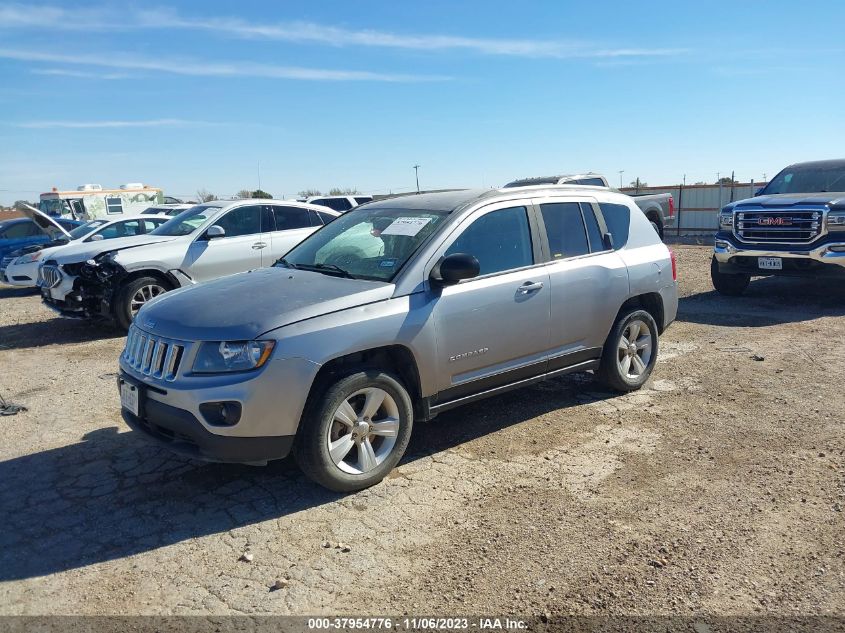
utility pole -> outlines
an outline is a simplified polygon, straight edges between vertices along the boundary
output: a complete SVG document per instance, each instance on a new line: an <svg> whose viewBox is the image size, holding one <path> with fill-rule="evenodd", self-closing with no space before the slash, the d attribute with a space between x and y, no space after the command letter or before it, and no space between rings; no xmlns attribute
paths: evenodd
<svg viewBox="0 0 845 633"><path fill-rule="evenodd" d="M261 190L261 181L260 164L260 160L258 160L257 165L258 186L258 190Z"/></svg>
<svg viewBox="0 0 845 633"><path fill-rule="evenodd" d="M417 164L413 166L413 167L415 171L416 185L417 194L418 193L420 193L419 182L418 174L418 170L420 166L421 165Z"/></svg>
<svg viewBox="0 0 845 633"><path fill-rule="evenodd" d="M623 174L625 170L620 170L618 171L620 184L620 190L623 186Z"/></svg>

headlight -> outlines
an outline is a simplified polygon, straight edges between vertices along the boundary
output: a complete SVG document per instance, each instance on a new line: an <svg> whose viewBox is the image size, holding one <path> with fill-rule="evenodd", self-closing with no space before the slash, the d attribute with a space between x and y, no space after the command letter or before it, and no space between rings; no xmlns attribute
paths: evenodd
<svg viewBox="0 0 845 633"><path fill-rule="evenodd" d="M31 263L37 261L42 257L43 251L35 251L35 252L20 256L14 263L17 264L24 264Z"/></svg>
<svg viewBox="0 0 845 633"><path fill-rule="evenodd" d="M245 371L259 368L268 360L275 345L275 341L224 341L202 343L193 364L193 371L197 373L215 373Z"/></svg>
<svg viewBox="0 0 845 633"><path fill-rule="evenodd" d="M732 211L726 211L722 210L719 215L719 227L732 227L734 223L734 217Z"/></svg>
<svg viewBox="0 0 845 633"><path fill-rule="evenodd" d="M845 230L845 211L837 211L833 212L830 212L827 218L827 222L829 230L840 231Z"/></svg>

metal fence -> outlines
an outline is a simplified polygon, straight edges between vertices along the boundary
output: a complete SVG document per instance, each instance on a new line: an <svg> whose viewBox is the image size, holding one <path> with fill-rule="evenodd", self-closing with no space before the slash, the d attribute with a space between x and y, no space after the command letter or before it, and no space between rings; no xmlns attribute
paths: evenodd
<svg viewBox="0 0 845 633"><path fill-rule="evenodd" d="M627 187L620 189L625 193L671 193L674 198L676 210L676 225L668 232L679 235L690 234L713 233L717 227L719 209L730 202L752 197L755 191L766 184L765 182L750 182L746 183L723 184L650 186L637 188Z"/></svg>

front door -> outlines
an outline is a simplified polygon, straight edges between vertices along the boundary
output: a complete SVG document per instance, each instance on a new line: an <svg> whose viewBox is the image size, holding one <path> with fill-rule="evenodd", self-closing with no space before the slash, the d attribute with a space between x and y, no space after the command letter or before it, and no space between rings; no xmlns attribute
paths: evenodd
<svg viewBox="0 0 845 633"><path fill-rule="evenodd" d="M208 238L206 231L193 242L189 249L186 265L187 270L194 281L201 282L252 269L262 267L262 251L269 247L269 236L261 231L261 205L247 205L230 210L213 223L224 229L225 233L223 237Z"/></svg>
<svg viewBox="0 0 845 633"><path fill-rule="evenodd" d="M548 273L541 264L535 223L529 219L534 212L527 206L496 205L479 211L469 217L445 243L442 254L465 253L477 258L480 265L480 276L441 289L433 310L436 325L437 347L438 403L446 402L545 372L549 340L550 289Z"/></svg>

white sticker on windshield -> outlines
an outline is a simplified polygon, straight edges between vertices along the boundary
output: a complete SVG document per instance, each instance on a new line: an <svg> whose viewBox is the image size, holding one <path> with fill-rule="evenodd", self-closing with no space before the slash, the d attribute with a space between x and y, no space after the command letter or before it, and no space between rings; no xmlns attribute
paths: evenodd
<svg viewBox="0 0 845 633"><path fill-rule="evenodd" d="M381 232L381 235L393 235L414 236L422 230L431 220L431 218L409 217L399 217Z"/></svg>

